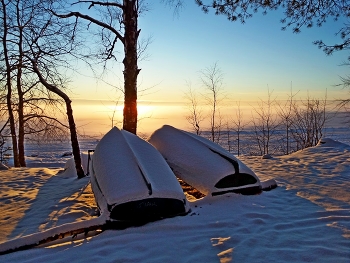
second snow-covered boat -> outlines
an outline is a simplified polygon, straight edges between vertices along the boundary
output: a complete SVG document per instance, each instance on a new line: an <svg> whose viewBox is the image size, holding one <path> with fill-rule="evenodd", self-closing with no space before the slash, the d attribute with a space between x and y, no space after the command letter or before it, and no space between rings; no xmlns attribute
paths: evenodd
<svg viewBox="0 0 350 263"><path fill-rule="evenodd" d="M134 222L145 222L173 216L186 214L189 210L189 206L181 187L175 176L160 153L154 147L144 140L124 130L120 130L114 126L99 142L91 158L90 166L91 184L98 206L102 214L108 214L111 220Z"/></svg>
<svg viewBox="0 0 350 263"><path fill-rule="evenodd" d="M153 133L148 140L150 143L158 149L174 172L178 177L204 194L218 195L230 192L245 194L252 194L261 192L262 186L258 177L253 171L227 151L217 144L202 137L173 127L168 125L165 125Z"/></svg>

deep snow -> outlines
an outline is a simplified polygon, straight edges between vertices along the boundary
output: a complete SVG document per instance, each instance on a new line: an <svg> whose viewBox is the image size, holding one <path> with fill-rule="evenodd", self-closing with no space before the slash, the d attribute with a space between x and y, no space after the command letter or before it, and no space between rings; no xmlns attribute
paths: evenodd
<svg viewBox="0 0 350 263"><path fill-rule="evenodd" d="M57 244L8 254L0 256L0 262L82 262L87 260L93 262L261 262L350 262L350 146L329 140L323 144L286 156L264 159L257 157L241 156L240 160L253 170L262 180L273 178L278 181L279 187L269 192L264 192L260 195L248 196L229 194L213 197L209 196L195 201L190 197L191 213L186 216L176 217L122 230L107 230L98 235L85 238L81 236L76 239L69 238ZM46 230L52 227L74 222L82 222L98 216L88 177L77 181L73 169L68 169L64 172L60 169L40 167L4 170L0 171L0 242ZM60 167L53 164L48 167Z"/></svg>

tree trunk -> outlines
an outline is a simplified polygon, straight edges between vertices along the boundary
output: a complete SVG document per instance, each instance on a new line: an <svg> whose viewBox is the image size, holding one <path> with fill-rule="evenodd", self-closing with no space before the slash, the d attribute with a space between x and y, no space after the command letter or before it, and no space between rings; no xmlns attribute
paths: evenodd
<svg viewBox="0 0 350 263"><path fill-rule="evenodd" d="M237 153L239 157L240 154L240 131L238 131L237 138Z"/></svg>
<svg viewBox="0 0 350 263"><path fill-rule="evenodd" d="M17 140L15 123L12 106L12 96L11 73L11 66L9 61L7 43L7 33L8 35L7 18L6 5L4 1L4 0L1 1L2 6L3 18L3 36L2 40L4 56L6 67L6 74L7 96L7 106L9 117L10 128L12 141L12 145L14 164L15 167L20 167L20 164L18 154Z"/></svg>
<svg viewBox="0 0 350 263"><path fill-rule="evenodd" d="M23 94L21 84L22 71L20 67L21 67L20 65L17 71L17 83L18 103L18 153L19 163L21 167L26 167L25 157L24 140L24 123L23 102Z"/></svg>
<svg viewBox="0 0 350 263"><path fill-rule="evenodd" d="M12 94L11 80L11 76L10 72L7 72L7 106L9 117L10 128L12 143L13 158L14 162L14 167L20 167L19 157L18 152L17 137L15 123L12 106L12 98L11 100ZM7 71L11 71L8 68Z"/></svg>
<svg viewBox="0 0 350 263"><path fill-rule="evenodd" d="M67 115L68 119L70 132L71 136L71 142L74 159L77 176L79 178L83 178L85 175L84 171L82 167L80 151L79 144L77 137L76 128L74 119L73 115L73 111L71 105L71 101L68 96L68 95L55 86L48 83L43 77L34 61L32 60L33 69L39 78L40 82L49 90L54 93L63 98L66 104Z"/></svg>
<svg viewBox="0 0 350 263"><path fill-rule="evenodd" d="M288 156L289 152L289 122L288 124L289 120L287 119L286 133L287 145L287 151L286 153Z"/></svg>
<svg viewBox="0 0 350 263"><path fill-rule="evenodd" d="M20 12L19 1L18 1L16 6L17 20L17 24L19 32L18 39L18 53L19 55L17 69L17 73L16 80L17 84L18 104L18 148L19 162L21 167L26 167L25 157L24 140L24 122L23 101L23 97L24 95L22 91L22 78L23 56L23 27L20 20L21 15Z"/></svg>
<svg viewBox="0 0 350 263"><path fill-rule="evenodd" d="M123 22L125 27L124 38L124 49L125 57L123 61L124 67L124 99L123 122L123 129L135 134L137 130L137 77L139 73L140 69L138 69L137 60L137 41L139 33L137 26L138 13L137 6L138 0L124 0L123 3L124 7L123 18Z"/></svg>
<svg viewBox="0 0 350 263"><path fill-rule="evenodd" d="M77 136L75 123L73 115L73 111L71 105L71 100L66 98L65 99L66 107L67 111L67 115L68 119L70 132L72 149L74 158L75 166L78 178L82 178L85 176L84 171L82 167L81 161L80 150L78 141Z"/></svg>

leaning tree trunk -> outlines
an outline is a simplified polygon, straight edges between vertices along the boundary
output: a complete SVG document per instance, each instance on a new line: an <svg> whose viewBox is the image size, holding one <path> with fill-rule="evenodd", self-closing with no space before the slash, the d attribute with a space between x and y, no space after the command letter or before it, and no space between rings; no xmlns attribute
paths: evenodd
<svg viewBox="0 0 350 263"><path fill-rule="evenodd" d="M68 95L55 86L50 84L44 79L39 70L35 62L32 60L33 69L39 78L40 82L49 90L54 93L63 98L66 104L67 115L68 119L70 132L71 136L71 142L75 166L78 178L82 178L85 176L81 161L80 150L78 141L77 136L75 123L73 115L73 111L71 105L71 101L68 96Z"/></svg>
<svg viewBox="0 0 350 263"><path fill-rule="evenodd" d="M85 176L84 171L82 167L81 161L80 150L78 141L77 136L75 123L73 115L73 111L71 105L71 100L67 97L63 99L65 99L67 114L71 138L71 142L75 166L78 178L81 178Z"/></svg>
<svg viewBox="0 0 350 263"><path fill-rule="evenodd" d="M123 61L124 67L124 99L123 122L123 129L135 134L137 130L137 77L139 73L140 69L138 69L137 60L137 41L139 33L137 26L138 13L137 6L138 0L124 0L123 3L124 7L123 14L123 21L125 26L124 39L124 49L125 57Z"/></svg>

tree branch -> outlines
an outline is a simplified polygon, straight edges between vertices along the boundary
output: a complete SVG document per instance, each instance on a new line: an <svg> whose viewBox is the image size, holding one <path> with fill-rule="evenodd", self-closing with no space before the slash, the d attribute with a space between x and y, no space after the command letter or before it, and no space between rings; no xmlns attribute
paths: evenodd
<svg viewBox="0 0 350 263"><path fill-rule="evenodd" d="M45 115L34 114L30 114L26 116L25 117L26 122L27 120L35 118L46 119L54 121L58 123L62 126L66 128L68 128L70 127L66 125L60 121L56 118L47 116Z"/></svg>
<svg viewBox="0 0 350 263"><path fill-rule="evenodd" d="M124 38L116 29L109 25L93 18L87 15L84 15L78 12L71 12L67 14L58 14L51 10L52 13L56 16L60 18L66 18L73 17L73 16L78 18L78 17L89 21L94 24L107 29L114 33L119 40L124 44Z"/></svg>
<svg viewBox="0 0 350 263"><path fill-rule="evenodd" d="M114 6L119 8L124 9L124 6L118 3L105 2L95 1L79 1L72 4L73 5L81 3L90 3L90 6L87 8L89 9L95 5L106 6Z"/></svg>

